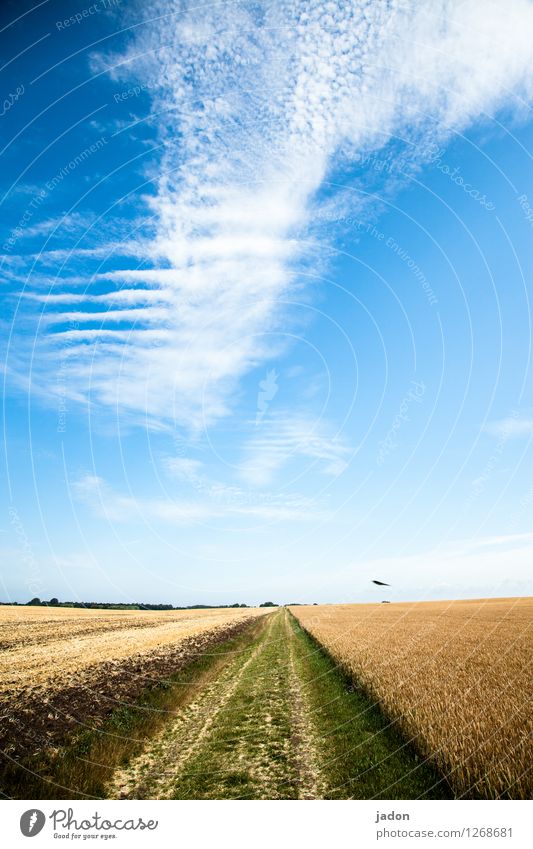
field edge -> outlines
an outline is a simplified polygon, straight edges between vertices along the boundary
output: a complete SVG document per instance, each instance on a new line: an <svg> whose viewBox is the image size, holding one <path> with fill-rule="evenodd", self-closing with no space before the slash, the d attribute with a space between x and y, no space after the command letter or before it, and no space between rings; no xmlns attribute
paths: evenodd
<svg viewBox="0 0 533 849"><path fill-rule="evenodd" d="M169 713L179 708L203 681L218 670L224 663L224 656L240 651L242 645L265 627L270 614L240 622L220 633L210 634L203 648L172 673L165 671L154 681L135 694L130 700L108 711L98 724L69 732L59 745L47 747L32 755L12 756L3 751L4 763L0 771L0 793L7 798L64 799L106 798L105 786L112 770L140 751L149 737L157 732Z"/></svg>

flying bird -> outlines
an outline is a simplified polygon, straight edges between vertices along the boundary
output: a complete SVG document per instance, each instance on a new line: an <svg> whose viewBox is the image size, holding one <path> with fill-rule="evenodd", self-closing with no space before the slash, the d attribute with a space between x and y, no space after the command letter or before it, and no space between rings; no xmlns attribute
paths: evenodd
<svg viewBox="0 0 533 849"><path fill-rule="evenodd" d="M372 582L373 583L379 586L391 586L390 584L377 580L373 579Z"/></svg>

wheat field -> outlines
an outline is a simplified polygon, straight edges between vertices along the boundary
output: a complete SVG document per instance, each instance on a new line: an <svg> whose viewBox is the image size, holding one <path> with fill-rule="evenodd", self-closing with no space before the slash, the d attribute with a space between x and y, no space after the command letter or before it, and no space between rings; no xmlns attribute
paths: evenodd
<svg viewBox="0 0 533 849"><path fill-rule="evenodd" d="M424 757L433 759L445 773L457 797L532 798L533 678L531 666L533 651L533 598L516 598L418 603L335 605L293 608L292 612L303 626L328 652L347 674L377 700L385 712Z"/></svg>

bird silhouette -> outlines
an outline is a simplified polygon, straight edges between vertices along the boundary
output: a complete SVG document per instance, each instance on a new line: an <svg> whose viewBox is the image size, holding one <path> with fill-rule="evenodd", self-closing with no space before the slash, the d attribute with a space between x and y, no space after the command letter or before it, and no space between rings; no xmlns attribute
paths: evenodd
<svg viewBox="0 0 533 849"><path fill-rule="evenodd" d="M389 584L378 580L372 579L372 583L373 583L379 586L392 586Z"/></svg>

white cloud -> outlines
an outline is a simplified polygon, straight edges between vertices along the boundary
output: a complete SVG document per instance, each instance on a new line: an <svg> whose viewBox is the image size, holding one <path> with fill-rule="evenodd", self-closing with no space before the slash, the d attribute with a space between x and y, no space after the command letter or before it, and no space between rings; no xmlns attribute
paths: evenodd
<svg viewBox="0 0 533 849"><path fill-rule="evenodd" d="M51 306L66 304L78 304L82 303L99 304L103 306L121 305L125 307L136 304L149 302L156 304L165 302L172 303L174 299L172 290L154 289L122 289L99 295L77 294L69 292L61 293L40 294L35 292L23 292L21 297ZM85 281L76 279L69 282L80 283ZM52 280L48 285L53 285Z"/></svg>
<svg viewBox="0 0 533 849"><path fill-rule="evenodd" d="M199 480L203 466L202 462L193 458L179 457L172 457L167 459L166 466L168 471L179 480Z"/></svg>
<svg viewBox="0 0 533 849"><path fill-rule="evenodd" d="M337 476L346 468L350 449L340 436L331 433L331 427L323 422L317 422L305 416L283 411L273 416L264 417L257 432L250 438L244 450L244 457L240 465L241 477L252 485L262 486L271 482L279 471L293 460L303 458L308 461L308 466L315 465L323 474Z"/></svg>
<svg viewBox="0 0 533 849"><path fill-rule="evenodd" d="M153 307L148 308L138 307L131 309L126 308L115 310L110 309L103 311L64 311L60 313L49 313L45 315L44 320L47 324L55 324L67 322L71 324L94 323L102 325L108 322L130 322L134 325L139 323L146 324L163 324L169 316L165 309ZM76 338L80 338L80 333L75 333Z"/></svg>
<svg viewBox="0 0 533 849"><path fill-rule="evenodd" d="M135 282L139 292L161 291L162 310L124 317L166 327L155 346L153 332L75 330L52 338L58 343L77 338L82 343L68 361L78 394L91 383L91 398L155 421L172 419L197 428L229 411L229 401L239 379L268 354L260 335L281 324L284 298L295 282L294 265L311 250L308 242L317 193L329 171L361 150L379 150L395 135L405 135L416 148L466 127L473 120L528 99L533 91L533 5L525 0L508 0L507 4L473 0L436 0L418 5L406 0L273 2L228 7L222 19L219 6L184 9L179 0L167 0L155 6L127 56L116 57L113 79L136 71L153 98L153 113L159 115L159 134L165 145L155 197L148 200L157 231L152 241L111 244L112 252L151 263L151 269L129 268L104 276L118 286ZM44 258L53 262L69 258L69 251L49 251ZM106 257L110 245L85 251L85 257ZM100 296L104 305L117 304L118 293ZM281 454L271 451L267 461L275 468ZM105 340L106 344L86 349L89 340ZM107 59L101 56L94 58L101 68Z"/></svg>
<svg viewBox="0 0 533 849"><path fill-rule="evenodd" d="M386 557L354 564L336 573L329 573L328 580L331 585L341 587L346 584L357 597L379 599L378 590L373 589L369 592L371 579L377 578L391 584L390 588L383 588L384 598L401 599L454 598L482 596L531 594L531 564L533 556L533 533L526 533L458 540L418 554Z"/></svg>
<svg viewBox="0 0 533 849"><path fill-rule="evenodd" d="M23 237L27 238L45 234L50 236L53 232L54 235L70 233L89 227L93 219L87 215L82 215L78 213L72 213L63 216L47 219L32 226L24 228L21 233L19 238Z"/></svg>
<svg viewBox="0 0 533 849"><path fill-rule="evenodd" d="M533 436L533 420L529 419L523 419L516 417L510 417L487 424L485 430L490 434L505 439Z"/></svg>
<svg viewBox="0 0 533 849"><path fill-rule="evenodd" d="M259 498L238 489L210 483L208 487L207 479L197 478L203 485L196 488L194 499L172 498L167 496L147 498L138 498L133 495L124 495L117 492L100 476L89 474L70 484L73 494L77 500L86 504L99 516L113 523L135 524L141 518L149 524L160 522L176 525L188 525L220 519L249 519L263 521L309 521L324 517L324 513L316 509L311 500L298 496L272 496L268 493ZM178 463L179 474L183 479L187 467ZM193 475L189 482L194 482L194 471L198 468L195 464L188 467Z"/></svg>

